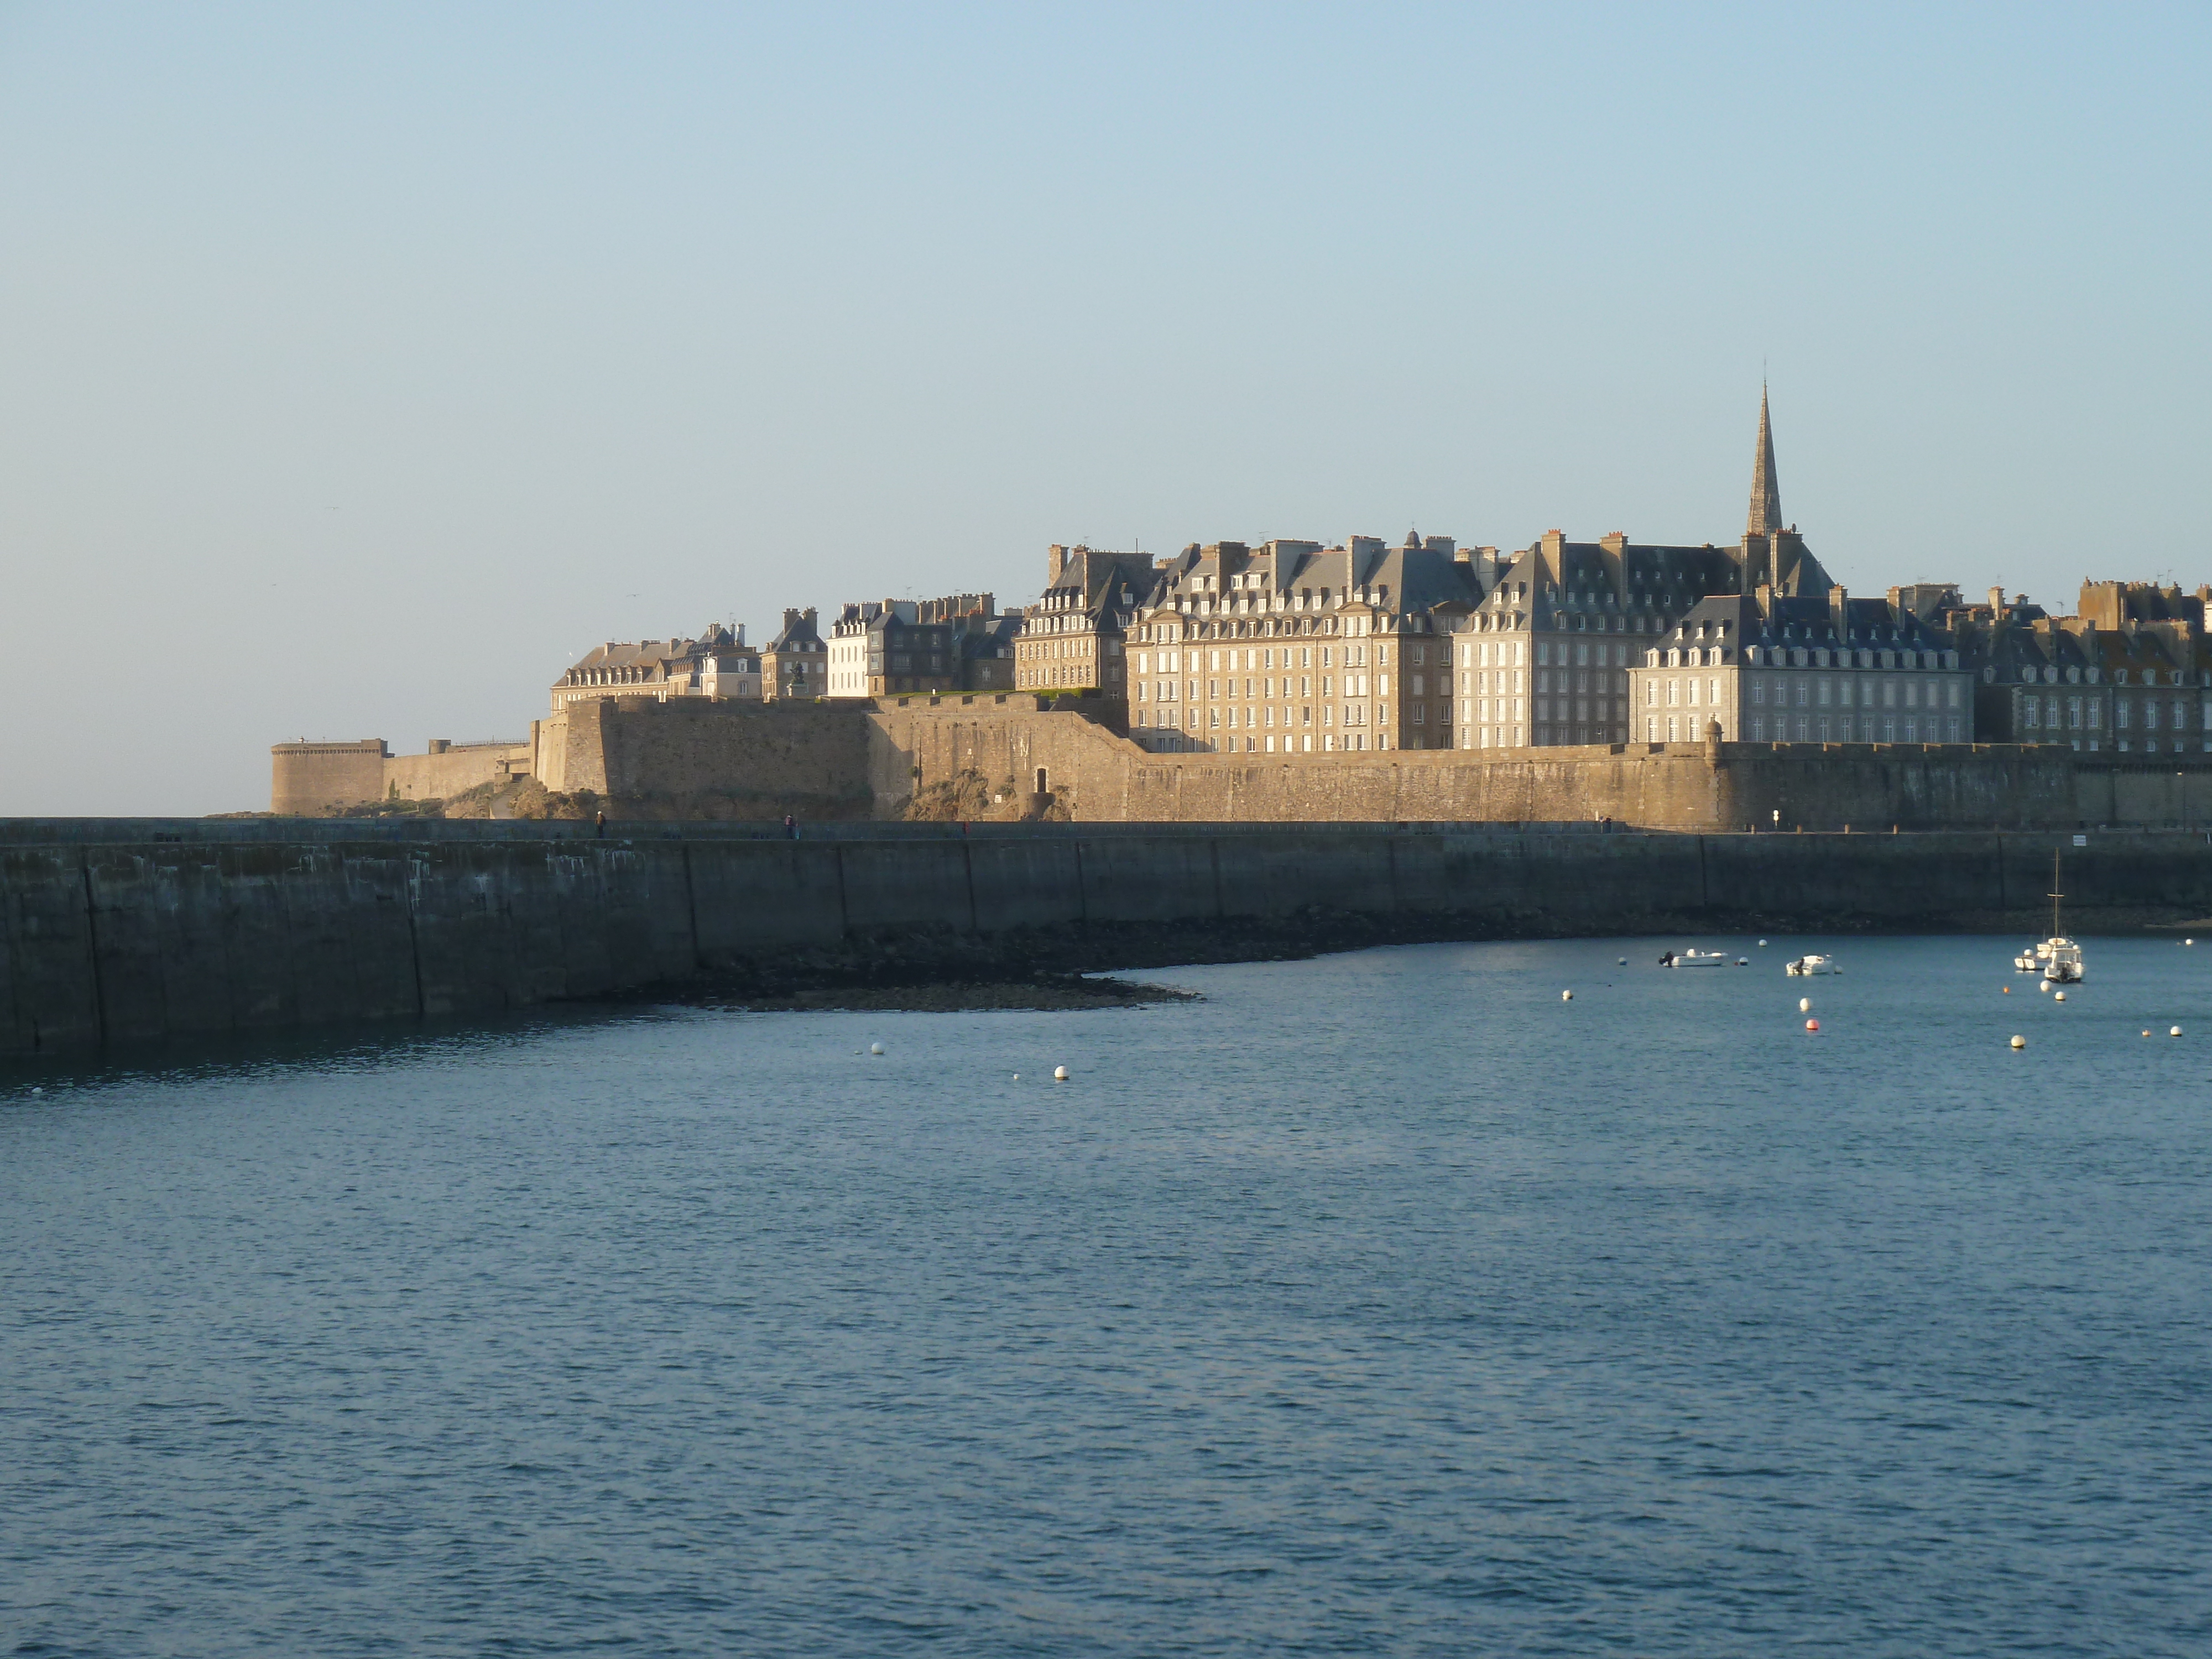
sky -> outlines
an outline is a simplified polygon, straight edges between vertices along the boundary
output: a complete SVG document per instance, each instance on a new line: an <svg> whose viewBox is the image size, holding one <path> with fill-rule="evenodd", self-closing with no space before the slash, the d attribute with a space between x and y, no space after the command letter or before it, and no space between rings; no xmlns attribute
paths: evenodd
<svg viewBox="0 0 2212 1659"><path fill-rule="evenodd" d="M976 590L1032 599L1053 541L1170 553L1191 542L1425 533L1511 548L1542 534L1726 544L1742 533L1761 377L1771 384L1784 514L1852 592L1927 579L2021 591L2068 611L2084 577L2212 580L2212 10L2202 6L1098 6L27 5L0 0L0 628L14 691L0 733L0 814L191 814L266 807L271 742L523 737L566 665L599 641L690 635L714 620L772 635L784 608Z"/></svg>

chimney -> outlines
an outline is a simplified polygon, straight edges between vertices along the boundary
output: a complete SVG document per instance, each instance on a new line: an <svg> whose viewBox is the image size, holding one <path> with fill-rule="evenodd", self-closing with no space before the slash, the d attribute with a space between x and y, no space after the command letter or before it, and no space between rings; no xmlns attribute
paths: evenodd
<svg viewBox="0 0 2212 1659"><path fill-rule="evenodd" d="M1626 544L1626 532L1616 531L1601 538L1600 545L1607 551L1617 556L1623 552Z"/></svg>
<svg viewBox="0 0 2212 1659"><path fill-rule="evenodd" d="M1066 566L1068 550L1065 545L1054 544L1049 546L1048 551L1048 569L1046 586L1049 587L1058 582Z"/></svg>
<svg viewBox="0 0 2212 1659"><path fill-rule="evenodd" d="M2004 593L2002 586L1992 586L1988 591L1989 605L1993 611L2001 614L2004 607Z"/></svg>

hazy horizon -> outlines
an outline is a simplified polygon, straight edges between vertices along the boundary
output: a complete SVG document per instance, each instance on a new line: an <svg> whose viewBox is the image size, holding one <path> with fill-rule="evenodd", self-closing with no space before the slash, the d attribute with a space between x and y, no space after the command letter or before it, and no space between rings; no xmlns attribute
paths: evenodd
<svg viewBox="0 0 2212 1659"><path fill-rule="evenodd" d="M1516 548L1543 532L1726 544L1741 534L1762 374L1771 380L1784 514L1854 592L1924 579L2026 592L2063 611L2083 578L2209 580L2206 100L2212 20L2203 9L1858 10L1820 17L1734 9L1172 8L597 11L581 7L82 9L0 6L0 546L9 578L2 628L21 688L0 775L0 813L193 813L266 806L269 744L290 738L520 737L584 649L736 619L764 639L785 608L969 590L1033 597L1052 541L1170 552L1190 542L1424 533Z"/></svg>

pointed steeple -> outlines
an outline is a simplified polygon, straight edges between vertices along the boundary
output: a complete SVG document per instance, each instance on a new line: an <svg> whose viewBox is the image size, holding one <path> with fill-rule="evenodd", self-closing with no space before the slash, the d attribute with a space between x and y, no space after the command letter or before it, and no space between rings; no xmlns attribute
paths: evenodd
<svg viewBox="0 0 2212 1659"><path fill-rule="evenodd" d="M1769 535L1783 527L1766 389L1763 381L1757 447L1747 521L1747 534L1753 536Z"/></svg>

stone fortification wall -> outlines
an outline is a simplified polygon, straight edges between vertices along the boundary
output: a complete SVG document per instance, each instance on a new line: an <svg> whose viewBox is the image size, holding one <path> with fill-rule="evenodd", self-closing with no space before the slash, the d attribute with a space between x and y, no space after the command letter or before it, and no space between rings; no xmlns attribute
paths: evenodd
<svg viewBox="0 0 2212 1659"><path fill-rule="evenodd" d="M474 787L502 785L513 775L530 772L532 747L527 744L487 743L456 744L434 742L428 754L390 757L383 766L383 780L386 794L395 790L401 799L452 799Z"/></svg>
<svg viewBox="0 0 2212 1659"><path fill-rule="evenodd" d="M788 813L811 819L866 818L873 805L867 787L869 735L865 708L853 703L687 700L621 703L604 699L572 704L563 715L540 723L536 740L546 788L570 794L588 789L607 802L610 815L629 818L777 819Z"/></svg>
<svg viewBox="0 0 2212 1659"><path fill-rule="evenodd" d="M380 759L380 744L281 745L276 755L275 811L319 811L334 799L377 799L399 778L402 795L448 798L495 775L502 757L559 793L592 792L615 818L841 821L898 818L915 798L966 780L958 816L1051 817L1086 823L1566 822L1599 819L1652 829L1963 829L2188 824L2212 820L2212 757L2086 756L2059 746L1696 744L1488 751L1458 750L1277 757L1151 753L1083 714L1015 693L827 702L592 700L536 726L527 752L490 749Z"/></svg>
<svg viewBox="0 0 2212 1659"><path fill-rule="evenodd" d="M331 808L376 799L383 794L386 744L375 738L356 742L289 743L272 746L271 811L282 814L317 815Z"/></svg>
<svg viewBox="0 0 2212 1659"><path fill-rule="evenodd" d="M1692 744L1510 750L1423 750L1321 756L1155 755L1073 714L972 707L949 698L938 702L884 701L871 717L879 736L870 759L878 814L893 812L906 791L968 769L1029 789L1041 769L1054 803L1076 821L1316 823L1332 821L1518 823L1601 818L1654 829L1722 830L1781 824L1810 829L2072 827L2075 823L2178 823L2151 789L2094 790L2100 810L2086 813L2075 790L2075 756L2068 749L2009 746ZM2212 809L2212 771L2199 779L2206 806Z"/></svg>
<svg viewBox="0 0 2212 1659"><path fill-rule="evenodd" d="M511 775L531 770L532 745L501 743L453 744L434 739L425 755L393 756L381 739L345 743L292 743L273 746L270 811L283 815L325 816L347 807L397 797L404 799L450 799L481 785L501 785Z"/></svg>
<svg viewBox="0 0 2212 1659"><path fill-rule="evenodd" d="M851 836L818 842L735 838L521 839L501 823L418 842L25 842L0 838L0 1055L36 1056L173 1036L507 1010L736 970L779 970L795 962L866 971L891 957L986 969L1050 949L1058 965L1095 967L1359 941L1376 936L1470 938L1839 927L2033 928L2043 916L2052 853L2067 835L1525 835L1481 828L1400 831L1327 826ZM2178 833L2098 835L2065 854L2070 918L2081 932L2212 913L2212 837Z"/></svg>

